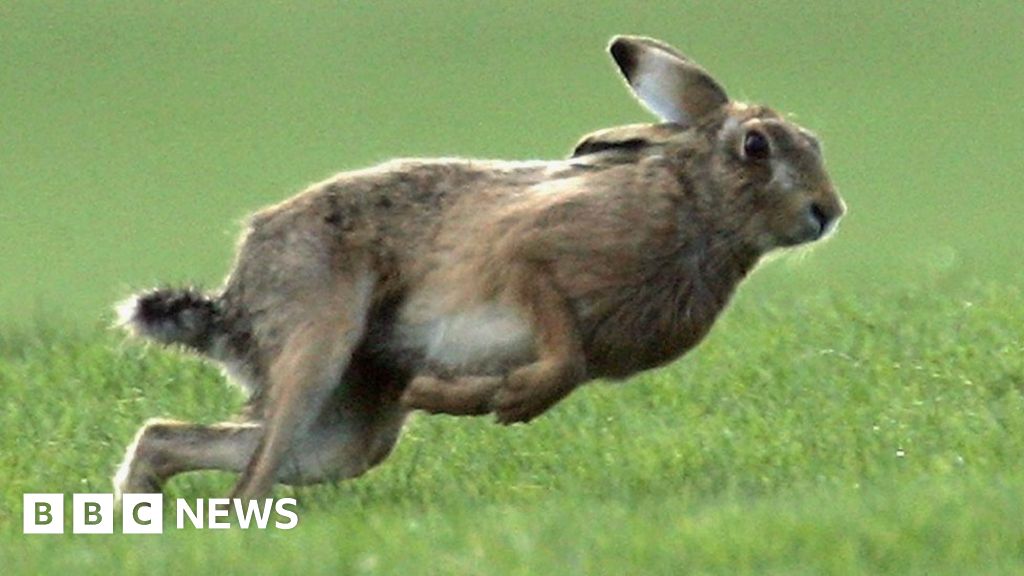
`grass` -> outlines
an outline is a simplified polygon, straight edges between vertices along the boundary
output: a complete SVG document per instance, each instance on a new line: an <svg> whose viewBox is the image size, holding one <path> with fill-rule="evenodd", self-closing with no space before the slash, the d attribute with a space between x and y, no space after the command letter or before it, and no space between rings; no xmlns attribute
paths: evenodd
<svg viewBox="0 0 1024 576"><path fill-rule="evenodd" d="M253 3L27 2L0 4L0 278L0 572L15 574L203 573L412 574L1014 574L1024 572L1024 276L1020 271L1024 197L1020 192L1024 5L1018 3L789 1L729 4L692 2L500 4L457 1ZM239 217L334 172L397 156L560 157L587 130L649 119L624 92L601 48L612 33L645 33L675 43L713 72L733 95L786 110L822 136L831 173L851 208L836 238L822 247L767 263L748 281L704 345L680 362L624 383L589 385L530 426L500 428L483 419L416 417L388 462L352 483L276 492L299 498L301 525L289 532L171 530L161 537L21 535L21 497L25 492L104 492L127 443L143 420L157 415L207 422L225 419L242 401L212 367L179 355L130 343L107 329L110 305L135 287L182 280L215 285L227 269ZM199 473L172 481L168 495L194 498L224 495L233 477Z"/></svg>
<svg viewBox="0 0 1024 576"><path fill-rule="evenodd" d="M212 368L175 354L131 345L104 331L62 335L44 328L3 337L0 379L8 398L32 399L30 404L8 401L3 407L4 484L0 496L0 557L12 558L19 570L172 573L191 567L214 573L302 571L306 573L571 574L670 573L1012 573L1024 569L1024 472L1024 355L1013 327L1024 305L1024 293L1008 283L953 283L936 292L933 285L891 287L878 301L839 291L827 297L763 295L758 303L744 295L703 347L685 361L627 383L588 386L531 426L500 428L483 419L415 417L391 460L361 479L332 486L277 491L299 498L301 523L294 532L173 531L161 537L20 536L20 495L28 491L83 492L109 490L109 476L133 430L148 416L163 415L214 422L241 401ZM171 484L169 495L193 498L223 494L230 486L229 474L185 475Z"/></svg>

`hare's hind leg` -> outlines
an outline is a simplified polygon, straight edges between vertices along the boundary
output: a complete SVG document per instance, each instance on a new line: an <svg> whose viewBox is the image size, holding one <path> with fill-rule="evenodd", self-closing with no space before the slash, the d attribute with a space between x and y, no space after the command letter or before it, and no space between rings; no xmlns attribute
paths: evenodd
<svg viewBox="0 0 1024 576"><path fill-rule="evenodd" d="M231 496L247 499L257 498L267 493L276 480L280 467L295 444L307 435L345 371L355 349L362 337L375 281L372 274L364 272L336 278L315 289L304 287L302 292L293 296L282 316L287 319L284 343L269 363L267 387L263 404L263 435Z"/></svg>
<svg viewBox="0 0 1024 576"><path fill-rule="evenodd" d="M161 419L154 419L147 422L138 432L133 443L128 447L124 460L113 479L115 494L118 501L122 493L147 493L160 492L165 482L173 476L184 472L209 469L240 472L244 469L257 445L262 434L262 425L258 423L241 423L227 422L211 425L204 425Z"/></svg>
<svg viewBox="0 0 1024 576"><path fill-rule="evenodd" d="M307 432L294 438L292 447L277 470L275 481L295 485L342 479L357 476L384 460L397 442L408 411L399 402L400 391L410 379L404 371L395 369L387 359L357 355ZM139 492L158 492L166 481L176 474L200 470L245 471L266 432L262 421L224 423L205 425L165 420L151 420L137 434L114 480L116 494Z"/></svg>
<svg viewBox="0 0 1024 576"><path fill-rule="evenodd" d="M123 493L144 493L159 492L166 481L177 474L202 470L216 470L238 472L245 470L265 431L261 423L224 423L206 425L164 420L152 420L139 431L113 481L118 500ZM384 400L376 406L358 405L340 409L333 407L301 438L295 439L294 448L281 465L275 480L286 484L303 485L358 476L385 458L398 438L407 412L394 400ZM374 387L378 383L365 383Z"/></svg>

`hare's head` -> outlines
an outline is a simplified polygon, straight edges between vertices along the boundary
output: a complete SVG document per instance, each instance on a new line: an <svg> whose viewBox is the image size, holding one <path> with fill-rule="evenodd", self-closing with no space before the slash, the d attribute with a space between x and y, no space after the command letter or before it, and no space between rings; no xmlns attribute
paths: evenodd
<svg viewBox="0 0 1024 576"><path fill-rule="evenodd" d="M636 97L668 124L658 126L657 132L665 154L678 154L693 158L687 165L687 176L727 225L760 251L814 241L828 234L845 211L845 206L832 184L824 166L819 142L811 132L794 124L768 108L731 101L721 86L702 68L668 45L648 38L619 36L612 40L609 50Z"/></svg>

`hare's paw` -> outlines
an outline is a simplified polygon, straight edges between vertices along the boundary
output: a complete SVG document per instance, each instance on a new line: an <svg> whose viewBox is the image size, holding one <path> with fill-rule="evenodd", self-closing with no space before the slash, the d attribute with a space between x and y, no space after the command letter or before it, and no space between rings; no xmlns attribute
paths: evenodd
<svg viewBox="0 0 1024 576"><path fill-rule="evenodd" d="M518 422L528 422L545 412L574 389L575 383L565 377L562 371L543 364L535 364L518 369L509 376L506 383L496 395L494 405L497 422L506 425Z"/></svg>
<svg viewBox="0 0 1024 576"><path fill-rule="evenodd" d="M160 493L162 489L162 482L160 478L145 461L134 457L130 452L118 469L113 479L115 502L119 504L124 494L145 493Z"/></svg>
<svg viewBox="0 0 1024 576"><path fill-rule="evenodd" d="M167 473L162 473L161 467L166 468L166 458L159 448L161 431L174 423L158 419L151 419L137 433L132 443L127 447L124 458L112 480L116 504L120 503L122 495L126 493L158 493L162 491L162 486L167 477Z"/></svg>

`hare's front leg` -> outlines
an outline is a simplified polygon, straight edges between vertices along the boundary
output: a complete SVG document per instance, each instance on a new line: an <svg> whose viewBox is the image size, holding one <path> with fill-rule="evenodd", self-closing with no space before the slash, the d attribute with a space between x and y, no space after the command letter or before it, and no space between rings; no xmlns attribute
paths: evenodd
<svg viewBox="0 0 1024 576"><path fill-rule="evenodd" d="M547 274L533 270L524 270L515 278L513 300L533 327L536 341L537 361L512 371L507 377L469 376L446 380L430 376L420 376L414 379L403 395L403 402L407 408L456 415L479 415L494 411L499 423L526 422L541 414L567 395L586 379L584 354L569 307Z"/></svg>
<svg viewBox="0 0 1024 576"><path fill-rule="evenodd" d="M450 380L443 379L428 375L421 375L414 378L403 393L402 402L407 409L422 410L430 413L456 415L482 415L492 412L494 398L499 389L505 382L505 378L497 376L465 376Z"/></svg>
<svg viewBox="0 0 1024 576"><path fill-rule="evenodd" d="M545 271L530 267L521 270L516 283L516 300L534 328L537 361L514 370L496 393L493 402L494 411L499 423L527 422L540 415L570 393L586 380L585 358L581 341L569 306L551 278Z"/></svg>

